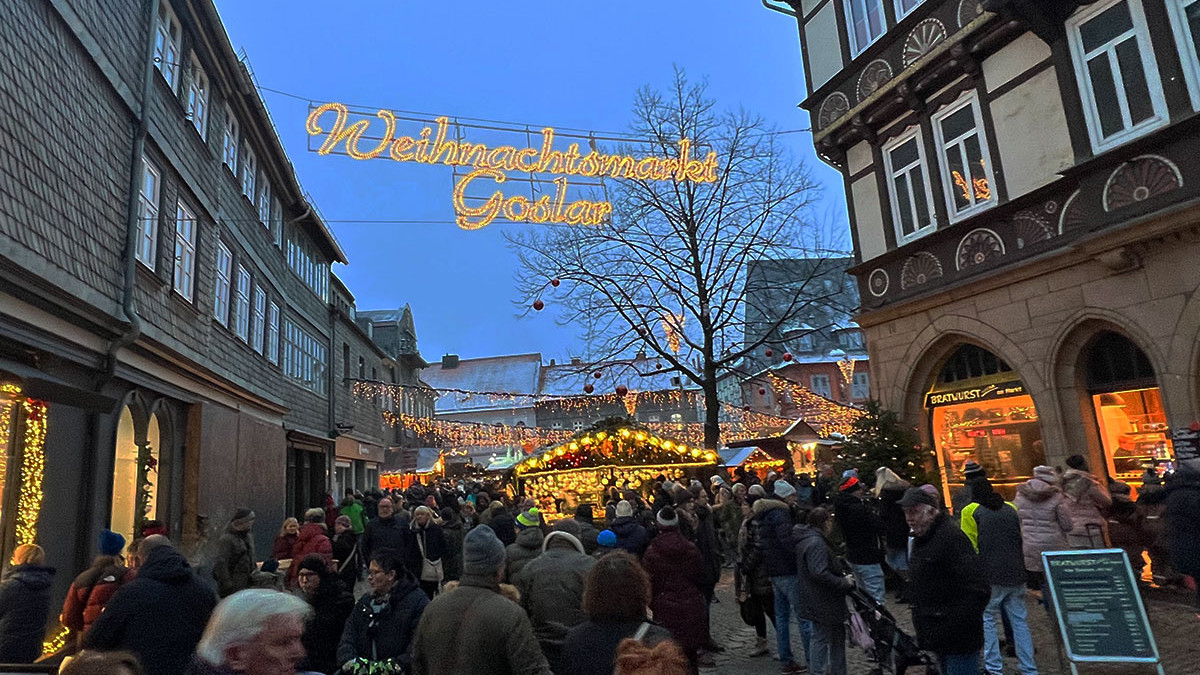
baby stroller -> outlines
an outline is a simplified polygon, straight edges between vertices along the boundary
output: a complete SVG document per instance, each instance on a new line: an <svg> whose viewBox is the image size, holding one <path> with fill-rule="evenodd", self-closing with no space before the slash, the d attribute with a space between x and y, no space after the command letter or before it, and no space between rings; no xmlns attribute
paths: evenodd
<svg viewBox="0 0 1200 675"><path fill-rule="evenodd" d="M852 643L864 649L878 667L877 672L886 672L904 675L911 666L925 666L925 675L936 675L939 671L936 661L918 648L915 638L902 631L886 607L876 602L874 598L856 585L850 592L851 612L848 630Z"/></svg>

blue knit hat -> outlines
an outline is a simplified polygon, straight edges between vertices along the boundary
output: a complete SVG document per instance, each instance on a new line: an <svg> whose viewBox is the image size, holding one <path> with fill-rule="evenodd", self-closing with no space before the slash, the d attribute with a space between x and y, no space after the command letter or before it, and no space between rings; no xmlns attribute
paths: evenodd
<svg viewBox="0 0 1200 675"><path fill-rule="evenodd" d="M107 529L102 529L99 534L99 540L98 547L100 555L111 556L119 555L124 549L126 542L125 537L120 534Z"/></svg>
<svg viewBox="0 0 1200 675"><path fill-rule="evenodd" d="M600 532L597 537L597 543L601 546L610 548L615 547L617 541L617 537L613 531L607 529Z"/></svg>

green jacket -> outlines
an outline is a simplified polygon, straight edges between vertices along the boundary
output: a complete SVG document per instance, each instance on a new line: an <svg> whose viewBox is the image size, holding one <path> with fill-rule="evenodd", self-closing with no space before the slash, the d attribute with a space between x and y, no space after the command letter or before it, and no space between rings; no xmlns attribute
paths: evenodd
<svg viewBox="0 0 1200 675"><path fill-rule="evenodd" d="M344 500L339 513L346 516L350 519L352 528L355 533L359 535L363 534L365 530L364 508L359 502L351 500Z"/></svg>

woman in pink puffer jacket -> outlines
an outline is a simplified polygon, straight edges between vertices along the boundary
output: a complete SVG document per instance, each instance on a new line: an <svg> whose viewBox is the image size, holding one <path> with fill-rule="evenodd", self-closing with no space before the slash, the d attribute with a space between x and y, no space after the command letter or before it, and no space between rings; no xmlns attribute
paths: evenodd
<svg viewBox="0 0 1200 675"><path fill-rule="evenodd" d="M1072 527L1067 537L1070 548L1105 548L1108 544L1107 521L1103 514L1104 510L1111 506L1112 500L1107 490L1089 473L1086 462L1081 455L1072 455L1066 462L1069 468L1064 472L1061 483L1064 501L1070 512Z"/></svg>
<svg viewBox="0 0 1200 675"><path fill-rule="evenodd" d="M1069 548L1067 535L1072 529L1072 520L1062 492L1058 486L1059 478L1054 468L1047 466L1039 466L1034 469L1034 478L1018 486L1014 501L1021 523L1021 530L1025 567L1031 577L1038 579L1040 588L1044 576L1041 555L1044 551L1063 550Z"/></svg>

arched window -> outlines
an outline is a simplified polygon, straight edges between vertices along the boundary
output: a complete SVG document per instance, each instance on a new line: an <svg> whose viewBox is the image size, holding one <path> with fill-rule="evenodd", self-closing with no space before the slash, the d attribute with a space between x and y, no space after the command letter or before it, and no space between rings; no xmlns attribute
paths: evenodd
<svg viewBox="0 0 1200 675"><path fill-rule="evenodd" d="M143 440L139 441L139 435L132 408L127 405L122 411L118 423L114 456L110 528L126 537L127 541L132 541L141 522L155 517L159 483L157 470L160 448L160 419L157 413L150 416Z"/></svg>

